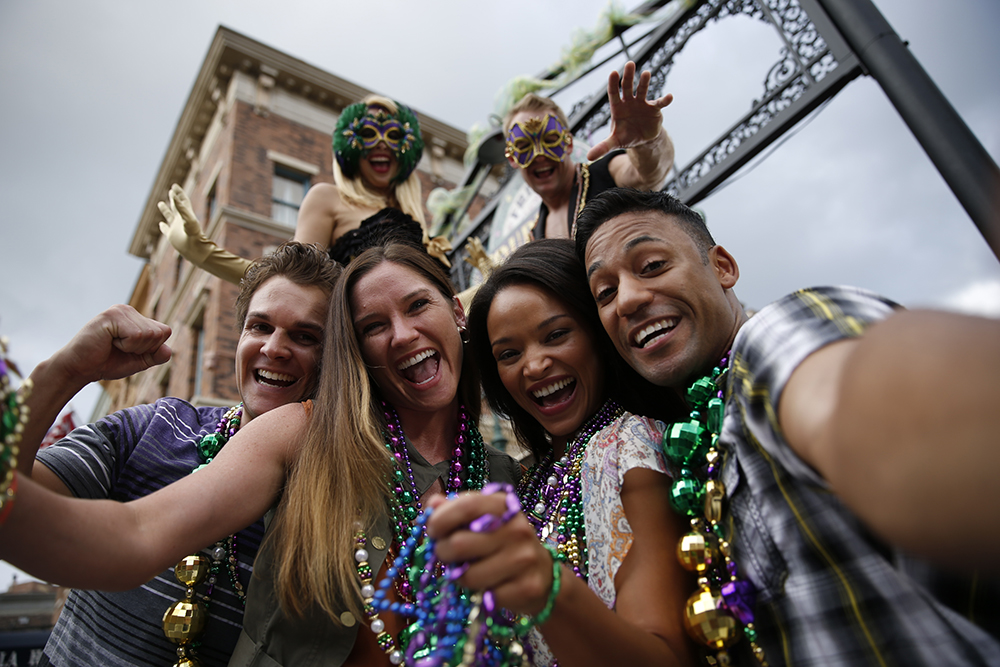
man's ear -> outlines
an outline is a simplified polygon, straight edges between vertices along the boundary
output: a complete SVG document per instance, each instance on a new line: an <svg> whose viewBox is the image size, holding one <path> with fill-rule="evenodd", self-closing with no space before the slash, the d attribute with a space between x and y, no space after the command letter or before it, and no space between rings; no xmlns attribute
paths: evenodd
<svg viewBox="0 0 1000 667"><path fill-rule="evenodd" d="M725 248L720 245L716 245L708 251L708 259L721 285L725 289L730 289L734 287L738 280L739 276L739 270L738 265L735 259Z"/></svg>
<svg viewBox="0 0 1000 667"><path fill-rule="evenodd" d="M452 297L454 313L457 325L460 329L464 329L467 325L467 321L463 305L457 296Z"/></svg>

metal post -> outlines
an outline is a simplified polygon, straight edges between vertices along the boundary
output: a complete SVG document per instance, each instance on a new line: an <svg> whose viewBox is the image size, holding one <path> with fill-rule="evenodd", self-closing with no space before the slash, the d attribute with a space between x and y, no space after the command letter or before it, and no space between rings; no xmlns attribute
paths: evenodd
<svg viewBox="0 0 1000 667"><path fill-rule="evenodd" d="M877 81L980 231L995 255L1000 259L1000 169L906 46L870 0L818 0L830 18L869 74Z"/></svg>

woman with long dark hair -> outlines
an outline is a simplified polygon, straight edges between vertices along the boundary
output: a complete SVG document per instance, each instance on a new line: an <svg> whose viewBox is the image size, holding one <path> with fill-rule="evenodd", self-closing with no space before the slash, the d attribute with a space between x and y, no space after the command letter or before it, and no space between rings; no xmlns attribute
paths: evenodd
<svg viewBox="0 0 1000 667"><path fill-rule="evenodd" d="M533 637L535 664L584 665L686 664L692 657L683 626L683 608L690 586L686 574L671 555L686 523L669 508L670 479L660 445L664 424L623 410L617 399L628 394L616 369L619 360L599 321L582 267L569 240L539 240L521 247L482 284L473 302L470 319L471 349L481 371L486 396L494 410L510 417L520 442L531 449L537 461L517 488L523 512L493 533L468 531L469 519L487 513L499 516L505 503L501 497L471 494L438 507L429 522L430 533L439 538L437 554L444 561L473 562L460 581L471 589L493 589L497 603L541 621Z"/></svg>

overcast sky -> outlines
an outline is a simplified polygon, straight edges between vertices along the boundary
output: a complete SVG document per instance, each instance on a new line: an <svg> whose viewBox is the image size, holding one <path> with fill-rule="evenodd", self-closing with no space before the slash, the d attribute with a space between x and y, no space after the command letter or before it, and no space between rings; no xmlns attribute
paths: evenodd
<svg viewBox="0 0 1000 667"><path fill-rule="evenodd" d="M127 301L142 265L126 249L178 118L217 27L223 25L463 129L488 118L496 91L515 74L535 74L555 61L575 28L592 28L606 0L381 1L376 12L368 2L174 0L170 2L3 0L0 4L0 205L4 271L0 294L0 334L10 337L12 355L26 372L57 349L92 316L114 303ZM742 274L735 292L748 307L759 308L793 289L822 284L853 284L873 289L908 306L964 307L1000 317L1000 264L873 79L854 80L814 118L752 170L700 205L715 236L738 259ZM1000 4L993 0L875 0L880 9L996 161L1000 158L1000 43ZM680 55L666 87L677 99L663 114L682 166L741 114L760 93L768 67L777 61L777 38L749 20L738 19L705 31ZM88 420L98 392L86 389L73 403L79 418ZM0 568L0 591L7 589L11 570Z"/></svg>

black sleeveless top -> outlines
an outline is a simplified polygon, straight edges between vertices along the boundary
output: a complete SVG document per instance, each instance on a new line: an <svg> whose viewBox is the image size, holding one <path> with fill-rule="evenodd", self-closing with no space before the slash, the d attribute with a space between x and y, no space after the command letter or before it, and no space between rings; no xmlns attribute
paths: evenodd
<svg viewBox="0 0 1000 667"><path fill-rule="evenodd" d="M362 221L359 227L343 234L329 249L329 256L344 266L367 249L391 241L407 243L423 250L423 230L419 223L410 216L394 208L387 207Z"/></svg>
<svg viewBox="0 0 1000 667"><path fill-rule="evenodd" d="M584 178L584 188L580 187L580 173L574 180L571 192L567 218L567 231L571 238L575 213L580 205L581 194L585 203L602 192L617 186L610 173L609 164L614 157L625 154L625 150L615 149L592 163L580 165L582 170L586 170L590 173ZM548 207L542 202L532 233L533 240L544 238L546 223L549 212Z"/></svg>

